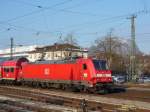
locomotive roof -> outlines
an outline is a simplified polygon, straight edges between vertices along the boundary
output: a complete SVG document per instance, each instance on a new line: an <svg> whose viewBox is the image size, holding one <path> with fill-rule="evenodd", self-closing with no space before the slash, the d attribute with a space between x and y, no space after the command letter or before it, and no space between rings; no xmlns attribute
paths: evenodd
<svg viewBox="0 0 150 112"><path fill-rule="evenodd" d="M35 62L29 62L32 64L57 64L70 63L75 63L76 61L76 59L82 58L80 57L76 56L78 57L74 56L76 57L69 57L64 59L58 60L39 60Z"/></svg>
<svg viewBox="0 0 150 112"><path fill-rule="evenodd" d="M30 64L57 64L70 63L75 63L77 61L75 60L44 60L42 61L30 62Z"/></svg>
<svg viewBox="0 0 150 112"><path fill-rule="evenodd" d="M40 60L33 62L28 62L31 64L57 64L70 63L76 63L76 60L82 57L73 57L71 58L59 60ZM97 59L93 59L91 60L100 61L105 61L107 60Z"/></svg>

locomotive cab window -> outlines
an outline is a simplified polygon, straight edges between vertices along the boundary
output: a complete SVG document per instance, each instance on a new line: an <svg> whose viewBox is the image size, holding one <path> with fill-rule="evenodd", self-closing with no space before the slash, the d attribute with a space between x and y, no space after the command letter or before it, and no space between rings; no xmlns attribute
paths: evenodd
<svg viewBox="0 0 150 112"><path fill-rule="evenodd" d="M87 68L87 66L84 62L83 67L83 69L86 70Z"/></svg>
<svg viewBox="0 0 150 112"><path fill-rule="evenodd" d="M93 63L96 70L107 70L108 68L106 61L102 60L93 60Z"/></svg>

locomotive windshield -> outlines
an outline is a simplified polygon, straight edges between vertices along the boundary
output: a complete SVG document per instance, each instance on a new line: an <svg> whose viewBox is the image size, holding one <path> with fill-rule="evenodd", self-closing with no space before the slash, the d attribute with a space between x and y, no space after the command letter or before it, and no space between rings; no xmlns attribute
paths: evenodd
<svg viewBox="0 0 150 112"><path fill-rule="evenodd" d="M96 70L107 70L108 69L106 61L102 60L93 60L93 63Z"/></svg>

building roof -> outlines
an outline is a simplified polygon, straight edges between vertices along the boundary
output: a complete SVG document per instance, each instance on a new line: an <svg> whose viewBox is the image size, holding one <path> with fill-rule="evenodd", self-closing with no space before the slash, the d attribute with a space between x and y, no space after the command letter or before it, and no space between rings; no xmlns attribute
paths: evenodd
<svg viewBox="0 0 150 112"><path fill-rule="evenodd" d="M55 43L56 44L42 47L37 47L34 51L28 52L30 53L34 53L43 52L52 51L56 51L67 50L65 51L70 50L77 51L75 50L79 51L80 49L80 47L72 45L67 43L63 44L59 44Z"/></svg>

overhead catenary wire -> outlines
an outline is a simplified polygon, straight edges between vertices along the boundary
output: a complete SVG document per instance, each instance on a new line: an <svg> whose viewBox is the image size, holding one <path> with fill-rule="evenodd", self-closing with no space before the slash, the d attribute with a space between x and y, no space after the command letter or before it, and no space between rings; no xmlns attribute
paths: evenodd
<svg viewBox="0 0 150 112"><path fill-rule="evenodd" d="M102 23L104 23L104 21L109 21L110 20L112 21L113 18L115 20L116 19L116 20L120 18L121 20L122 18L126 18L127 14L126 15L122 15L122 16L114 16L115 17L105 18L97 21L86 22L81 24L78 24L78 25L69 26L69 30L71 27L79 27L80 25L82 26L88 24L89 25L91 23L91 24L94 24L94 23L96 24L101 21ZM22 29L30 30L33 31L37 33L37 32L40 32L40 33L55 33L55 32L58 33L58 32L63 32L60 29L63 29L63 28L60 28L60 29L54 31L42 31L43 30L33 29L33 28L26 28L26 27L22 27L22 26L14 25L9 23L3 23L3 24L7 24L11 26L13 26L18 28L22 28ZM106 22L106 23L109 23L109 22ZM89 23L89 24L88 23Z"/></svg>
<svg viewBox="0 0 150 112"><path fill-rule="evenodd" d="M78 35L97 35L98 36L98 34L100 34L102 32L102 30L99 31L95 31L95 32L88 32L88 33L77 33ZM112 28L115 30L115 29L117 29L126 23L126 20L125 20L122 22L121 23L119 22L119 24L115 24L116 25L110 26ZM112 23L113 21L107 22L107 25L108 23ZM103 24L100 25L103 25L106 24L105 22ZM116 27L117 27L117 28Z"/></svg>
<svg viewBox="0 0 150 112"><path fill-rule="evenodd" d="M70 11L70 10L63 10L63 9L60 9L56 11L65 11L65 12L74 13L74 14L81 14L82 15L82 14L85 14L85 15L90 15L90 16L98 16L94 14L90 14L90 13L84 13L84 12L76 12L76 11L75 12L74 11ZM69 29L70 27L79 27L79 26L82 26L86 24L93 24L94 22L86 22L86 23L81 23L81 24L78 24L76 25L75 26L73 25L73 26L69 26ZM58 5L66 3L66 1L59 3L52 6L57 6ZM144 13L141 11L135 13ZM14 18L14 19L12 19L12 21L17 19L17 16L16 19ZM24 16L20 16L20 18L24 17ZM37 6L37 5L32 5L32 6ZM119 18L119 16L115 18ZM64 29L64 28L60 28L60 29ZM28 16L27 14L25 17ZM0 24L3 24L0 22ZM71 0L69 0L70 2ZM44 11L43 9L42 11ZM113 19L113 16L112 19ZM10 20L11 21L11 19ZM52 7L51 7L52 8ZM46 8L47 9L47 8ZM29 15L30 15L30 14ZM126 15L125 15L126 16ZM19 19L19 18L18 18ZM111 18L110 18L111 19ZM102 20L101 20L102 21ZM8 21L9 22L9 21ZM96 22L95 22L96 23Z"/></svg>
<svg viewBox="0 0 150 112"><path fill-rule="evenodd" d="M93 16L101 16L98 14L96 14L88 12L75 11L71 10L70 9L75 7L80 6L78 5L83 3L86 1L82 2L84 1L80 2L79 4L75 5L65 8L61 9L54 9L52 8L50 9L56 12L55 14L57 14L57 12L62 12L74 14L80 15ZM41 5L36 5L28 3L25 5L29 5L34 7L43 8L47 8ZM22 5L24 2L25 1L22 2L21 1ZM17 0L17 1L18 1L19 0ZM26 3L27 2L25 2L25 3ZM54 14L53 13L53 15L54 15ZM25 17L26 17L26 16L25 15Z"/></svg>
<svg viewBox="0 0 150 112"><path fill-rule="evenodd" d="M38 11L34 11L30 13L22 15L23 16L16 17L5 21L1 21L0 24L2 24L8 22L14 21L20 19L24 17L29 16L36 13L43 11L44 11L50 8L51 9L56 6L61 5L68 2L65 1L54 5L51 7L49 7L45 9L43 9L45 7L41 6L40 7L37 5L36 5L25 2L26 4L32 6L37 7L38 6L38 8L43 8L40 10ZM55 11L67 12L70 13L75 14L86 15L95 16L97 15L89 13L81 12L73 11L61 9ZM24 3L24 1L20 1L18 2ZM67 1L71 1L73 0L69 0ZM48 23L47 26L48 28Z"/></svg>
<svg viewBox="0 0 150 112"><path fill-rule="evenodd" d="M84 15L93 16L98 16L98 15L90 13L84 12L73 11L67 10L65 9L68 9L76 7L85 2L84 0L81 2L78 3L78 4L62 9L57 9L59 10L54 9L50 9L56 11L54 12L64 12L74 14ZM13 2L18 2L23 4L24 5L28 5L33 7L44 8L42 5L38 5L32 4L31 3L18 0L14 0ZM42 16L44 19L44 23L46 28L49 29L49 27L48 23L46 19L46 17L42 12L43 16ZM44 9L43 12L45 11ZM54 13L56 14L58 13ZM38 30L38 32L39 32L39 31Z"/></svg>
<svg viewBox="0 0 150 112"><path fill-rule="evenodd" d="M90 25L99 24L104 24L105 20L106 22L107 20L106 24L110 22L107 21L114 21L121 19L123 19L127 17L127 15L123 15L119 16L115 16L102 19L99 19L95 21L89 21L82 23L84 22L77 24L71 25L63 27L56 29L59 30L69 28L69 29L72 28L82 27L86 25Z"/></svg>
<svg viewBox="0 0 150 112"><path fill-rule="evenodd" d="M86 25L89 24L87 25L91 24L95 24L94 23L96 24L100 23L98 24L103 23L104 24L105 22L105 24L118 20L116 19L121 19L125 17L123 16L117 16L113 17L102 19L101 20L88 22L76 25L69 26L68 25L69 29L73 27L74 28L75 27L79 27L79 25L84 26L82 25ZM56 33L54 32L58 33L59 32L63 32L60 30L65 28L65 27L63 28L59 28L53 31L44 31L32 28L22 27L24 26L15 25L11 23L2 23L0 24L5 24L18 28L25 29L31 31L29 30L36 32L50 33ZM109 21L111 22L108 22Z"/></svg>
<svg viewBox="0 0 150 112"><path fill-rule="evenodd" d="M77 25L69 26L69 29L70 29L70 27L79 27L87 24L97 24L98 23L100 24L99 21L103 22L103 21L105 21L105 19L107 20L107 19L109 20L109 19L113 19L113 17L112 18L110 17L110 18L104 18L104 20L103 19L102 20L94 21L93 22L85 22L85 24L84 23L78 24ZM26 28L21 26L20 28L22 27L23 29L26 29L29 30L32 29L32 31L34 30L35 32L43 32L43 33L46 32L46 33L49 33L49 32L55 32L55 31L39 31L40 30L32 29L32 28ZM122 19L123 18L128 15L123 15L122 18L120 18L120 16L116 16L116 20L118 18ZM63 32L58 29L56 32ZM71 13L74 13L72 11L67 11ZM135 13L141 13L142 11L141 12L140 11ZM16 24L15 27L19 27ZM60 28L60 29L64 29L64 28ZM115 19L115 16L114 19ZM59 11L59 9L58 10ZM88 15L88 13L87 14ZM36 6L36 5L35 5ZM45 11L45 10L44 10ZM78 13L78 12L77 12ZM80 12L79 12L80 13ZM129 14L128 14L129 15ZM94 15L93 16L94 16ZM13 26L14 26L14 25ZM58 30L59 30L59 31Z"/></svg>
<svg viewBox="0 0 150 112"><path fill-rule="evenodd" d="M127 15L116 16L108 18L105 18L100 20L87 22L75 25L72 25L68 26L69 29L73 27L74 29L74 27L78 27L82 26L83 28L83 25L97 24L101 24L101 25L105 24L112 23L115 21L120 20L118 19L122 20L122 19L127 17L129 15L125 14ZM61 29L67 28L65 27L56 29L55 31L48 31L40 30L32 28L29 28L21 26L15 25L8 23L4 23L2 24L7 24L11 26L15 26L14 27L23 29L36 32L45 33L55 33L62 32Z"/></svg>
<svg viewBox="0 0 150 112"><path fill-rule="evenodd" d="M35 11L33 11L29 13L27 13L23 15L9 19L5 21L1 21L0 24L8 22L17 20L28 16L36 14L40 12L54 8L54 7L62 5L72 1L73 0L65 0L65 1L57 3L48 7L45 7Z"/></svg>

